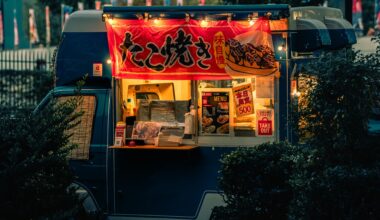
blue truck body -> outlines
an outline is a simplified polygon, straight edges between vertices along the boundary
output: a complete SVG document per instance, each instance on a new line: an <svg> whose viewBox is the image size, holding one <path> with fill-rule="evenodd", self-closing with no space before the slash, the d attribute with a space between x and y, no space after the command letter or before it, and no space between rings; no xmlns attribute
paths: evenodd
<svg viewBox="0 0 380 220"><path fill-rule="evenodd" d="M294 13L315 10L319 7L303 9L297 8L293 12L288 5L245 5L247 6L161 7L107 7L102 11L84 11L74 13L66 23L58 50L55 65L57 77L56 88L47 96L56 96L75 95L75 84L84 74L88 74L87 84L81 90L82 95L96 96L96 104L88 160L71 160L70 163L79 183L90 192L102 213L110 219L208 219L214 205L224 205L217 180L221 156L240 146L238 138L236 144L229 146L200 146L191 150L109 149L113 145L116 122L116 80L112 76L111 67L107 62L110 56L105 25L103 19L105 15L128 18L137 12L166 13L170 19L185 11L204 14L235 12L239 15L254 11L261 15L270 12L274 19L284 18L291 20ZM276 140L294 141L289 121L290 116L291 86L292 77L302 64L311 60L308 56L312 56L323 50L348 47L355 42L351 34L349 24L329 31L329 27L322 30L315 18L309 20L305 18L305 23L289 24L288 30L272 34L274 49L283 44L284 35L289 49L285 51L276 50L275 56L280 65L280 76L276 84L278 98L276 115L278 119ZM94 63L101 63L103 67L102 78L92 76ZM336 35L341 35L345 38L338 43ZM296 57L297 52L308 55Z"/></svg>

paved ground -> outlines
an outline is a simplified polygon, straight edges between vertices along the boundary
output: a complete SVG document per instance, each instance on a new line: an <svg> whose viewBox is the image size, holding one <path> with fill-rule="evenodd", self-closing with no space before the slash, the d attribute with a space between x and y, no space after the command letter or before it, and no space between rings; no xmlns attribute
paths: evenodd
<svg viewBox="0 0 380 220"><path fill-rule="evenodd" d="M376 47L379 46L370 39L373 37L369 36L365 36L357 39L357 44L353 45L353 47L354 49L362 51L364 53L373 53L376 51ZM374 118L369 120L369 131L373 133L380 134L380 122L379 118ZM377 111L376 113L378 115L380 115Z"/></svg>
<svg viewBox="0 0 380 220"><path fill-rule="evenodd" d="M357 39L357 44L353 45L353 48L362 51L364 53L373 53L377 50L376 49L377 44L376 44L372 41L371 40L372 36L365 36Z"/></svg>

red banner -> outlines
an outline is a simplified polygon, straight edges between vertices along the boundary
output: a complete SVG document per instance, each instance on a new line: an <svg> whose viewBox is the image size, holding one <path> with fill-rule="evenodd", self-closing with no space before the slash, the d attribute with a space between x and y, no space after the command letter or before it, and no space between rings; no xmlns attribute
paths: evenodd
<svg viewBox="0 0 380 220"><path fill-rule="evenodd" d="M108 42L111 55L113 76L119 78L160 79L229 79L235 76L269 74L276 71L272 40L270 32L269 20L265 18L260 18L251 27L248 22L226 21L205 21L178 19L162 20L154 19L146 20L142 19L138 20L115 19L107 21Z"/></svg>

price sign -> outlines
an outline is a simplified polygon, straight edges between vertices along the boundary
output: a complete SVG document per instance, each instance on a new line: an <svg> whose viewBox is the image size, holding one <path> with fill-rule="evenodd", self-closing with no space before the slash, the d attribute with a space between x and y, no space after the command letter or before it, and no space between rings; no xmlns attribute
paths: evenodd
<svg viewBox="0 0 380 220"><path fill-rule="evenodd" d="M271 109L260 109L256 111L256 136L272 136L273 134L273 110Z"/></svg>
<svg viewBox="0 0 380 220"><path fill-rule="evenodd" d="M236 87L233 88L234 100L235 100L236 112L237 116L242 116L246 115L253 114L254 111L252 93L252 88L251 83Z"/></svg>

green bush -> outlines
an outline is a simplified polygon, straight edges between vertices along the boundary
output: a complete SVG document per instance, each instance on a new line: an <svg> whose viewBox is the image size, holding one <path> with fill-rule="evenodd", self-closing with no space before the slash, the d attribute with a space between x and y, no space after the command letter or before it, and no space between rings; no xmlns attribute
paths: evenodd
<svg viewBox="0 0 380 220"><path fill-rule="evenodd" d="M378 165L373 168L342 166L336 166L328 167L319 172L311 171L297 172L292 178L291 182L294 192L297 192L291 204L289 219L302 219L313 220L326 219L343 220L350 219L355 220L368 219L380 219L380 170Z"/></svg>
<svg viewBox="0 0 380 220"><path fill-rule="evenodd" d="M298 157L293 174L290 179L290 183L295 193L289 209L289 218L310 220L319 219L380 219L380 167L378 161L380 161L380 153L379 138L368 135L368 122L372 113L372 109L379 98L380 90L380 74L379 70L380 58L380 48L377 48L376 54L362 56L348 50L338 51L322 55L319 59L307 66L304 73L299 76L301 95L298 100L297 113L299 136L305 144L303 157ZM379 36L376 41L380 41Z"/></svg>
<svg viewBox="0 0 380 220"><path fill-rule="evenodd" d="M227 207L216 207L213 211L211 219L287 219L288 205L292 197L292 190L288 181L292 171L297 152L296 148L286 143L266 143L250 148L240 148L222 157L219 182Z"/></svg>
<svg viewBox="0 0 380 220"><path fill-rule="evenodd" d="M73 215L77 211L80 200L76 194L74 188L68 188L70 184L74 181L74 177L69 167L67 156L69 151L76 146L69 143L69 139L70 135L67 130L78 124L81 113L76 112L75 110L79 103L79 99L72 99L62 103L52 102L42 110L35 114L29 115L15 119L7 116L1 117L0 124L0 164L0 217L6 219L64 219Z"/></svg>
<svg viewBox="0 0 380 220"><path fill-rule="evenodd" d="M322 55L319 59L307 66L304 73L299 76L301 94L298 105L299 133L301 140L318 149L325 162L330 164L355 163L357 153L362 151L368 138L368 122L375 102L378 97L380 85L380 74L378 68L370 65L365 62L363 57L358 60L354 53L342 51Z"/></svg>

